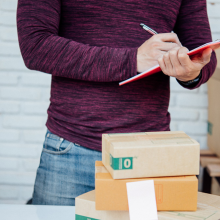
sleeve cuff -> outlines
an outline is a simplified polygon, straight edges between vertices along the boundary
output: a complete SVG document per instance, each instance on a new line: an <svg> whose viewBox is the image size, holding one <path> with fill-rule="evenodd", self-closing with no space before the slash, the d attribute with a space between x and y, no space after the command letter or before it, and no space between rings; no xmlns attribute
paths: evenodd
<svg viewBox="0 0 220 220"><path fill-rule="evenodd" d="M201 69L200 74L195 78L198 79L194 82L183 82L177 79L176 79L179 84L185 88L192 89L197 88L198 84L199 85L202 78L202 71Z"/></svg>

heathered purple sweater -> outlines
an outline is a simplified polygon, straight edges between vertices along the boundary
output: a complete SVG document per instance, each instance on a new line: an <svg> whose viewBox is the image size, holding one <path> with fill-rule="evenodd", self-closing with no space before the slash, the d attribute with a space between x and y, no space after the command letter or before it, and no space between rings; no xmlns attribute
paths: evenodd
<svg viewBox="0 0 220 220"><path fill-rule="evenodd" d="M118 82L124 80L137 74L137 63L136 59L137 48L146 40L152 36L140 28L139 24L143 22L159 33L167 33L173 30L178 36L183 45L190 49L211 41L210 27L208 21L205 0L111 0L27 0L18 0L17 20L19 41L24 62L29 69L41 71L52 75L51 95L47 126L50 131L70 141L95 150L101 150L101 133L116 133L154 131L164 131L169 130L170 116L168 110L170 93L169 78L161 72L135 82L119 87ZM214 71L216 64L215 54L213 53L211 62L203 68L201 80L196 87L207 81Z"/></svg>

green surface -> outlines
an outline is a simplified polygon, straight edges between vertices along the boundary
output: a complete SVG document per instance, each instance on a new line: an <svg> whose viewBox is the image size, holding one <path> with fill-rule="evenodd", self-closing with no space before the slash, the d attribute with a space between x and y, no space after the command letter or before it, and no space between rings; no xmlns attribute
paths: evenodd
<svg viewBox="0 0 220 220"><path fill-rule="evenodd" d="M115 158L110 154L110 166L115 170L124 170L133 169L133 157Z"/></svg>
<svg viewBox="0 0 220 220"><path fill-rule="evenodd" d="M213 125L212 123L208 122L208 132L211 136L212 135Z"/></svg>
<svg viewBox="0 0 220 220"><path fill-rule="evenodd" d="M75 218L75 220L98 220L100 219L96 219L84 216L78 215L76 213Z"/></svg>

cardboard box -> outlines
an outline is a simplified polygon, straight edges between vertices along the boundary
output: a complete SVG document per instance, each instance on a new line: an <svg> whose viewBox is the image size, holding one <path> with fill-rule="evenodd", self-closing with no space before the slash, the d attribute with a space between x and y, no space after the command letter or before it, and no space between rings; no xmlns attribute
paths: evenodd
<svg viewBox="0 0 220 220"><path fill-rule="evenodd" d="M191 219L198 220L218 220L220 217L220 197L218 196L202 193L198 193L198 197L197 212L158 212L158 220L187 220ZM75 220L129 220L129 211L97 211L95 208L95 191L91 191L76 198L76 203L75 212L76 216Z"/></svg>
<svg viewBox="0 0 220 220"><path fill-rule="evenodd" d="M209 79L208 84L208 133L208 147L220 157L220 96L219 98L220 92L220 50L219 48L216 52L218 63L216 70L212 77Z"/></svg>
<svg viewBox="0 0 220 220"><path fill-rule="evenodd" d="M170 176L193 175L199 175L199 165L200 147L199 143L191 138L183 132L179 131L175 132L145 132L139 133L117 134L102 134L102 159L103 163L114 179L136 178L151 177Z"/></svg>
<svg viewBox="0 0 220 220"><path fill-rule="evenodd" d="M165 177L133 179L129 179L115 180L111 177L110 173L106 170L102 163L103 162L96 161L95 187L96 189L96 210L116 210L123 211L128 210L128 205L126 183L131 182L147 180L153 179L154 181L157 205L157 209L161 211L195 211L197 206L197 202L198 182L196 176Z"/></svg>

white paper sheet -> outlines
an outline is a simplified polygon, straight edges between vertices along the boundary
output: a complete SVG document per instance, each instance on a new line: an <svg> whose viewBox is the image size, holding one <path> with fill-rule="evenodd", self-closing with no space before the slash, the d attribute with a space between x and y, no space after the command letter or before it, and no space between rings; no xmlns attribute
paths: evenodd
<svg viewBox="0 0 220 220"><path fill-rule="evenodd" d="M155 196L154 181L152 180L146 180L148 181L143 181L133 182L127 183L127 192L128 198L129 210L130 220L158 220L157 211L156 200Z"/></svg>

